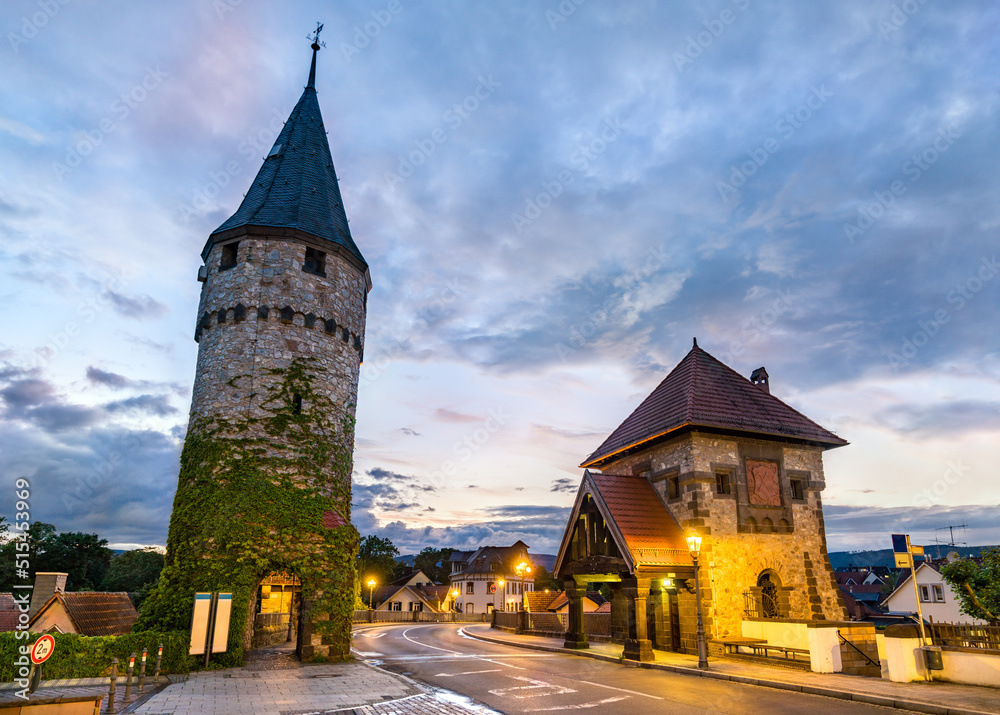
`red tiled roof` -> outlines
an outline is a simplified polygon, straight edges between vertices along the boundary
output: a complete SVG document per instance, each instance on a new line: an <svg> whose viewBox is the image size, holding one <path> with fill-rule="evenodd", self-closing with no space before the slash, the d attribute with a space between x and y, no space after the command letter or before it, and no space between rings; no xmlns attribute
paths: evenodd
<svg viewBox="0 0 1000 715"><path fill-rule="evenodd" d="M532 612L542 612L547 611L551 603L563 592L547 591L529 591L524 593L525 610Z"/></svg>
<svg viewBox="0 0 1000 715"><path fill-rule="evenodd" d="M32 618L32 623L57 601L61 602L79 635L89 636L122 635L130 631L138 616L126 592L57 592Z"/></svg>
<svg viewBox="0 0 1000 715"><path fill-rule="evenodd" d="M556 594L556 598L549 603L546 610L552 611L556 611L564 606L568 604L569 600L564 591L561 591Z"/></svg>
<svg viewBox="0 0 1000 715"><path fill-rule="evenodd" d="M608 475L589 472L590 476L624 539L635 563L655 565L664 564L690 564L691 560L682 530L646 477Z"/></svg>
<svg viewBox="0 0 1000 715"><path fill-rule="evenodd" d="M609 600L599 606L594 613L610 613L612 604Z"/></svg>
<svg viewBox="0 0 1000 715"><path fill-rule="evenodd" d="M759 387L695 345L685 357L660 384L612 433L583 463L581 467L598 466L609 458L629 448L686 427L710 427L739 432L782 436L817 443L828 448L846 445L846 441L820 426L780 400Z"/></svg>

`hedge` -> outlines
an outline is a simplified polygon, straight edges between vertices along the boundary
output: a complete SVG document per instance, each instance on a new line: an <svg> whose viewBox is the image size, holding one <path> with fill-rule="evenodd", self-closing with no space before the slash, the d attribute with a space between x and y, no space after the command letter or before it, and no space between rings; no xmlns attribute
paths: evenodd
<svg viewBox="0 0 1000 715"><path fill-rule="evenodd" d="M100 677L110 675L111 660L117 656L119 663L119 673L124 675L130 654L135 653L137 657L134 673L138 674L141 652L144 647L148 649L147 662L147 675L151 677L155 669L158 644L164 645L161 673L187 673L199 666L199 658L188 655L191 635L186 631L170 631L166 632L146 631L116 636L89 637L72 634L53 633L56 643L54 653L42 666L42 678L47 680L69 678ZM15 662L19 655L18 646L33 644L40 634L32 633L29 638L16 639L16 632L2 632L0 636L0 681L11 682L15 676Z"/></svg>

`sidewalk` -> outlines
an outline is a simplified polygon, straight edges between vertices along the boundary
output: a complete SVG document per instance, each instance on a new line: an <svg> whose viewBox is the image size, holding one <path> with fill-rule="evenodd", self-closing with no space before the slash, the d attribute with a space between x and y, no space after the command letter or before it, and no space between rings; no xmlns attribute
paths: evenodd
<svg viewBox="0 0 1000 715"><path fill-rule="evenodd" d="M704 671L697 670L697 656L654 650L655 662L639 664L626 661L626 666L650 668L699 677L706 677L825 696L937 715L995 715L1000 712L1000 689L937 682L899 683L869 677L838 674L822 674L781 667L714 658L710 659L710 670ZM621 646L609 643L592 643L589 649L580 651L562 648L562 639L514 634L493 629L484 624L463 627L465 633L480 640L530 649L569 654L620 663Z"/></svg>
<svg viewBox="0 0 1000 715"><path fill-rule="evenodd" d="M424 686L409 679L359 662L320 664L301 664L285 648L278 647L260 652L242 668L192 673L186 681L173 684L151 698L133 712L149 715L222 715L279 714L286 715L354 712L368 715L405 713L411 715L466 715L491 712L457 696Z"/></svg>

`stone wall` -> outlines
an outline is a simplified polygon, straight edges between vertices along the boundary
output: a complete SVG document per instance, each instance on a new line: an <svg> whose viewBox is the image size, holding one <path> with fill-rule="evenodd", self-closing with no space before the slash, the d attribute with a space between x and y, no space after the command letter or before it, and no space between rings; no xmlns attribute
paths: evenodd
<svg viewBox="0 0 1000 715"><path fill-rule="evenodd" d="M601 471L611 474L646 474L685 533L693 529L704 537L699 574L702 589L705 629L708 638L739 636L744 612L744 593L757 586L758 576L769 570L780 584L779 595L787 618L844 620L846 616L827 553L821 497L825 484L821 448L752 438L721 436L697 432L687 434L609 463ZM771 507L753 506L747 499L746 459L768 459L778 463L782 505ZM679 595L682 649L691 653L693 641L694 596L682 591ZM716 473L729 474L730 494L716 493ZM803 499L792 498L790 479L802 480ZM670 480L677 478L678 495L669 495ZM773 515L772 526L766 527L762 515Z"/></svg>
<svg viewBox="0 0 1000 715"><path fill-rule="evenodd" d="M206 262L209 274L202 289L195 333L199 348L191 411L192 424L197 418L240 416L262 418L259 399L265 392L261 385L274 379L267 371L287 367L295 357L312 357L324 372L319 388L336 403L344 406L345 416L353 417L361 358L363 354L367 287L365 275L337 254L326 255L325 277L302 271L307 245L287 238L243 237L238 242L236 266L220 271L223 245L214 245Z"/></svg>

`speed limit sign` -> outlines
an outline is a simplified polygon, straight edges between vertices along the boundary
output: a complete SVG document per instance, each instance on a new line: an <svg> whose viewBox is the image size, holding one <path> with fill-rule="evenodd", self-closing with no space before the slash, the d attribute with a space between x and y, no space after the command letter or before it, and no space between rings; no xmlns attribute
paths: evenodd
<svg viewBox="0 0 1000 715"><path fill-rule="evenodd" d="M35 642L31 649L30 655L32 663L36 665L41 665L54 653L55 643L54 637L50 634L44 634Z"/></svg>

